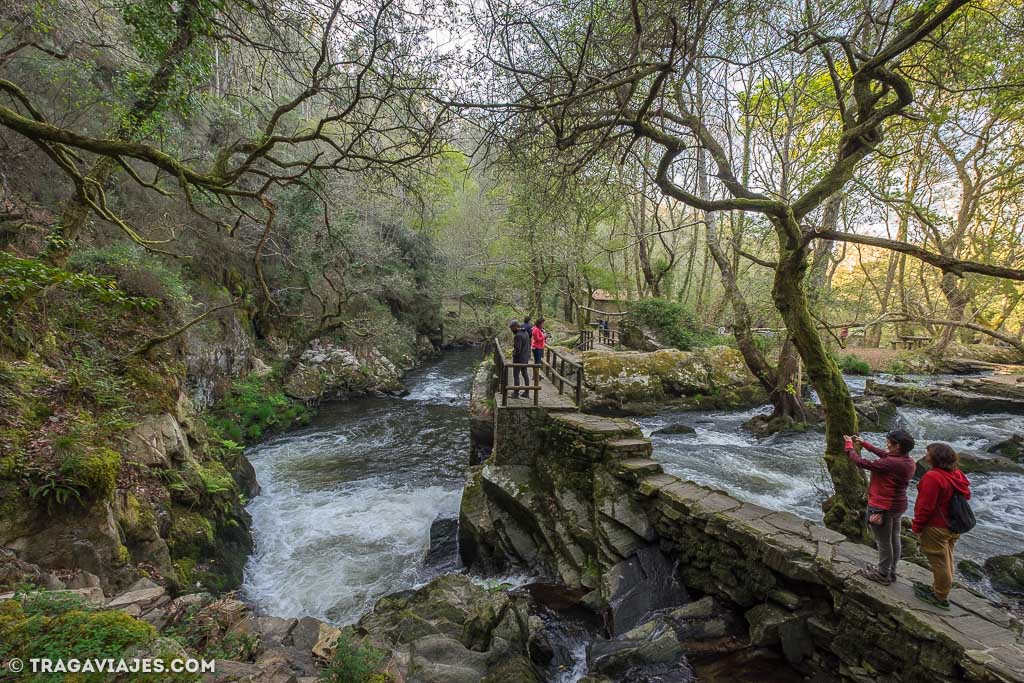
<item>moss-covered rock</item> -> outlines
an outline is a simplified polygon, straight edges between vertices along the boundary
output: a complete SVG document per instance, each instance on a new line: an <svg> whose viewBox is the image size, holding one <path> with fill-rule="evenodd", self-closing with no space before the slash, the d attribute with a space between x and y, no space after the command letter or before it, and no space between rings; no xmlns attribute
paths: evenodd
<svg viewBox="0 0 1024 683"><path fill-rule="evenodd" d="M121 464L121 458L120 454L110 449L101 449L94 452L72 454L65 458L61 466L61 472L74 484L80 486L84 494L93 500L101 500L108 499L115 489Z"/></svg>
<svg viewBox="0 0 1024 683"><path fill-rule="evenodd" d="M591 410L601 410L624 414L641 414L653 412L668 405L695 409L736 408L764 402L765 396L748 370L739 351L720 345L691 352L668 349L648 353L589 351L582 355L585 373L586 387L585 406Z"/></svg>
<svg viewBox="0 0 1024 683"><path fill-rule="evenodd" d="M318 341L302 354L298 364L285 380L284 387L287 395L302 401L338 400L374 392L399 393L404 391L400 378L400 371L391 360L375 349L361 357L348 350L327 342Z"/></svg>
<svg viewBox="0 0 1024 683"><path fill-rule="evenodd" d="M987 452L1007 458L1019 464L1024 464L1024 435L1015 434L1010 437L991 446L987 450Z"/></svg>
<svg viewBox="0 0 1024 683"><path fill-rule="evenodd" d="M526 597L509 595L501 586L483 586L464 575L450 574L439 577L421 588L388 595L379 600L372 611L363 616L350 634L343 632L342 639L370 644L393 653L391 658L402 680L434 681L455 680L521 681L525 683L543 680L528 656L530 629L529 605Z"/></svg>
<svg viewBox="0 0 1024 683"><path fill-rule="evenodd" d="M1024 595L1024 552L1015 554L995 556L987 559L984 564L984 569L991 581L993 588L1003 593L1014 595Z"/></svg>

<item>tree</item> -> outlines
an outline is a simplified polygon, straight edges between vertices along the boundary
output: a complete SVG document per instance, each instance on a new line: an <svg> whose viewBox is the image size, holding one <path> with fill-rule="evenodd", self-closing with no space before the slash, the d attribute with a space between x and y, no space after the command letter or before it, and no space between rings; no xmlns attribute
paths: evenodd
<svg viewBox="0 0 1024 683"><path fill-rule="evenodd" d="M116 4L116 16L132 35L138 68L129 74L125 104L115 108L102 133L65 124L39 103L47 98L33 95L17 59L31 51L56 60L69 56L46 44L47 36L23 22L5 41L16 41L0 62L0 89L9 101L0 104L0 128L32 141L69 180L75 190L50 236L49 260L60 265L67 260L89 215L118 226L129 238L152 250L167 250L162 241L149 239L112 209L104 187L115 172L125 174L144 189L167 196L177 193L194 213L233 237L240 225L259 226L251 258L266 305L279 306L263 274L264 254L278 215L275 193L298 186L324 199L319 176L350 173L398 178L404 170L443 151L441 132L448 113L422 94L435 83L441 58L426 41L428 27L398 1L382 0L354 5L334 0L295 4L274 1L148 0ZM246 67L247 79L234 92L218 77L215 89L235 113L231 127L197 160L161 141L163 127L205 88L217 55L232 53ZM99 42L89 48L88 55L116 49ZM83 64L100 68L83 55Z"/></svg>
<svg viewBox="0 0 1024 683"><path fill-rule="evenodd" d="M849 392L819 333L806 288L812 245L818 239L871 243L912 255L955 275L970 271L1022 280L1024 272L950 257L908 244L832 230L823 224L823 204L847 186L859 167L881 144L887 127L914 103L914 61L929 53L931 35L952 20L970 21L959 13L968 0L949 0L910 7L839 6L834 3L761 3L753 13L736 3L714 0L683 6L652 1L623 4L589 4L562 11L514 1L489 5L490 13L478 21L487 50L483 56L495 76L488 90L451 99L486 112L518 112L526 129L541 128L576 167L610 144L630 149L640 138L658 147L655 181L666 195L701 211L755 213L769 222L777 239L772 298L825 408L827 441L825 459L836 492L824 507L826 524L855 536L863 536L864 479L842 453L842 435L856 432L857 418ZM758 57L754 64L772 81L772 67L787 77L802 72L809 74L807 96L815 101L820 114L802 124L803 136L825 139L829 147L818 163L785 182L792 194L777 194L768 184L745 182L737 175L721 121L695 104L698 81L705 91L718 90L710 100L736 103L743 95L729 75L748 66L734 66L731 48L742 41L754 44ZM685 184L684 167L694 164L694 149L702 149L711 159L717 186L711 199ZM786 151L762 150L776 173L789 169Z"/></svg>

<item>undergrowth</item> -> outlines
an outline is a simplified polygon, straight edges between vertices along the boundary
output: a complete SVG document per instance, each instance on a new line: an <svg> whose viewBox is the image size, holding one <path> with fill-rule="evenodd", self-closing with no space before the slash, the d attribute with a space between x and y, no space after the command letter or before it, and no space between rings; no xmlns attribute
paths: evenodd
<svg viewBox="0 0 1024 683"><path fill-rule="evenodd" d="M310 411L301 403L286 396L272 374L263 376L251 374L234 382L221 400L211 411L207 418L208 424L226 439L238 443L255 443L270 434L283 431L295 426L307 423L310 418Z"/></svg>
<svg viewBox="0 0 1024 683"><path fill-rule="evenodd" d="M860 375L869 375L871 371L869 364L865 361L852 354L846 354L836 360L842 371L847 374Z"/></svg>
<svg viewBox="0 0 1024 683"><path fill-rule="evenodd" d="M712 342L714 336L701 329L691 311L682 303L656 298L631 302L627 313L620 324L625 334L631 328L646 328L651 330L660 342L681 350L690 350L704 346Z"/></svg>
<svg viewBox="0 0 1024 683"><path fill-rule="evenodd" d="M121 659L153 644L158 634L153 627L120 611L97 609L80 596L61 592L28 592L19 591L13 599L0 602L0 660L42 658L54 660ZM110 673L53 673L28 675L21 679L43 683L72 680L88 683L111 680ZM184 677L161 673L160 681L188 680ZM133 680L158 680L155 676L134 676Z"/></svg>
<svg viewBox="0 0 1024 683"><path fill-rule="evenodd" d="M390 683L394 678L380 670L385 666L386 653L370 645L355 639L348 632L343 632L337 641L334 657L320 675L320 681L327 683Z"/></svg>

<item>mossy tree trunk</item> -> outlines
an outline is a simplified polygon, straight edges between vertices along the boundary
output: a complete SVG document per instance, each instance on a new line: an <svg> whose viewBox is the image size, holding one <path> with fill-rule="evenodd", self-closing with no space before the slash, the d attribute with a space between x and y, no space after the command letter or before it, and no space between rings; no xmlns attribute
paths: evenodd
<svg viewBox="0 0 1024 683"><path fill-rule="evenodd" d="M800 235L800 227L795 224L784 225L782 219L773 219L780 234L780 255L775 272L772 294L775 305L783 317L794 345L803 361L806 373L819 394L825 413L826 445L824 460L834 486L834 494L823 506L826 526L856 539L865 539L864 515L866 508L866 486L863 474L846 456L843 447L843 435L857 434L857 416L853 402L841 371L827 351L810 311L804 283L808 268L808 248L804 241L790 239L789 235Z"/></svg>

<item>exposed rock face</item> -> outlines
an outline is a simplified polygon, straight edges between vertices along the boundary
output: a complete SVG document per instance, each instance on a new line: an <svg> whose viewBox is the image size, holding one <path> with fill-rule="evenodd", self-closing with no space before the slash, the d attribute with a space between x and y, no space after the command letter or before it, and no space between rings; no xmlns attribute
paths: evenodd
<svg viewBox="0 0 1024 683"><path fill-rule="evenodd" d="M453 571L458 568L458 519L437 518L430 526L430 541L429 548L423 562L427 569L439 572Z"/></svg>
<svg viewBox="0 0 1024 683"><path fill-rule="evenodd" d="M1010 459L1019 464L1024 464L1024 436L1015 433L1014 435L989 447L988 452L994 454Z"/></svg>
<svg viewBox="0 0 1024 683"><path fill-rule="evenodd" d="M419 590L399 592L382 598L371 611L359 621L354 630L358 637L366 638L392 654L389 670L400 680L428 683L476 683L480 681L513 681L531 683L543 680L538 669L528 656L530 634L528 601L525 596L512 596L500 588L490 589L477 585L465 575L449 574L438 578Z"/></svg>
<svg viewBox="0 0 1024 683"><path fill-rule="evenodd" d="M185 432L175 416L166 413L161 415L148 416L130 432L127 438L128 447L125 451L125 456L147 466L172 467L175 462L183 461L191 457L191 450Z"/></svg>
<svg viewBox="0 0 1024 683"><path fill-rule="evenodd" d="M108 497L72 501L54 510L35 504L13 506L0 516L0 546L13 550L21 561L41 567L43 571L84 572L97 577L98 583L108 594L121 590L145 571L172 586L193 585L196 580L214 581L221 590L239 585L243 566L252 547L248 516L237 497L240 490L252 496L258 491L251 465L240 452L212 457L205 425L192 414L184 397L176 411L147 417L131 431L121 446L123 455L115 489Z"/></svg>
<svg viewBox="0 0 1024 683"><path fill-rule="evenodd" d="M492 358L487 358L479 365L475 372L472 385L469 407L470 431L470 465L477 465L489 456L494 445L493 441L494 427L494 411L493 398L495 389L494 370L494 362Z"/></svg>
<svg viewBox="0 0 1024 683"><path fill-rule="evenodd" d="M231 380L245 375L254 368L255 344L250 322L238 309L226 309L187 331L183 338L188 394L197 410L203 410L222 397Z"/></svg>
<svg viewBox="0 0 1024 683"><path fill-rule="evenodd" d="M401 372L389 359L374 348L360 356L335 344L316 339L302 355L298 364L285 381L285 392L291 397L305 401L339 400L375 392L399 394L405 390L400 381Z"/></svg>
<svg viewBox="0 0 1024 683"><path fill-rule="evenodd" d="M624 459L650 454L650 443L642 439L638 426L626 420L569 413L548 416L541 410L508 408L497 411L498 435L492 456L482 465L473 468L464 491L460 517L460 551L465 565L481 569L522 571L556 579L572 590L580 591L587 606L607 612L607 622L616 633L631 629L651 609L677 604L686 596L675 582L672 565L652 543L656 534L643 511L629 501L624 485L613 473L614 464Z"/></svg>
<svg viewBox="0 0 1024 683"><path fill-rule="evenodd" d="M861 431L866 432L886 432L897 427L898 413L897 407L892 401L880 396L871 396L861 395L853 398L854 406L858 416L858 424Z"/></svg>
<svg viewBox="0 0 1024 683"><path fill-rule="evenodd" d="M925 386L906 383L883 383L870 379L865 384L865 395L884 397L899 407L905 405L939 409L956 414L964 415L980 412L1007 412L1024 415L1024 388L1020 394L1005 392L999 387L997 382L953 382L947 385L931 385Z"/></svg>
<svg viewBox="0 0 1024 683"><path fill-rule="evenodd" d="M51 570L83 570L100 577L104 589L111 592L128 584L135 575L134 568L129 565L123 546L113 507L110 503L101 501L92 505L87 509L70 509L57 514L43 514L32 508L21 509L14 515L0 516L0 545L14 551L21 561Z"/></svg>
<svg viewBox="0 0 1024 683"><path fill-rule="evenodd" d="M586 395L584 400L586 409L617 414L647 414L668 406L698 409L737 408L763 403L767 397L747 369L741 354L737 350L726 347L713 347L690 352L668 349L651 352L616 352L590 351L582 354L585 373Z"/></svg>

